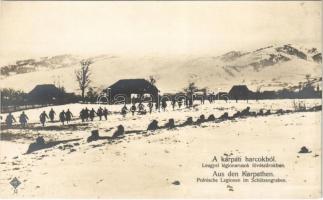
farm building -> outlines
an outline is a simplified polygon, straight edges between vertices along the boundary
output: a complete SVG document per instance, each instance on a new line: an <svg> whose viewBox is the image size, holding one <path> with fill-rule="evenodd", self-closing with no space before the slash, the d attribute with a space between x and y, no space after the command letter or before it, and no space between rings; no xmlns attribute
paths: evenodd
<svg viewBox="0 0 323 200"><path fill-rule="evenodd" d="M63 98L65 93L64 92L64 91L56 87L55 85L51 84L44 84L42 85L38 85L28 93L27 98L29 103L34 104L52 104L59 103Z"/></svg>
<svg viewBox="0 0 323 200"><path fill-rule="evenodd" d="M234 85L229 92L229 95L230 99L237 100L246 100L250 99L250 98L253 94L253 92L248 89L246 85Z"/></svg>
<svg viewBox="0 0 323 200"><path fill-rule="evenodd" d="M120 101L118 100L124 99L128 103L132 102L131 101L131 96L132 94L136 94L140 96L140 97L145 94L149 94L153 99L153 101L156 101L158 96L159 90L152 84L148 81L144 79L123 79L118 81L110 86L105 90L104 91L109 97L111 102Z"/></svg>
<svg viewBox="0 0 323 200"><path fill-rule="evenodd" d="M322 54L320 53L317 54L312 57L313 60L319 63L322 63Z"/></svg>

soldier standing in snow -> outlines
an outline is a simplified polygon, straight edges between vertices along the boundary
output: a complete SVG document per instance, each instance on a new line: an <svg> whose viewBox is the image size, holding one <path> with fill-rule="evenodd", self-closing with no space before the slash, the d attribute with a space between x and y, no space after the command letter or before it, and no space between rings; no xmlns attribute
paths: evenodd
<svg viewBox="0 0 323 200"><path fill-rule="evenodd" d="M150 115L152 113L153 103L150 101L148 104L149 110Z"/></svg>
<svg viewBox="0 0 323 200"><path fill-rule="evenodd" d="M122 116L125 117L127 113L128 109L126 105L126 104L122 107L121 112Z"/></svg>
<svg viewBox="0 0 323 200"><path fill-rule="evenodd" d="M178 103L178 107L181 108L182 104L182 100L179 100Z"/></svg>
<svg viewBox="0 0 323 200"><path fill-rule="evenodd" d="M92 108L90 111L90 112L89 116L91 120L92 122L94 118L96 113L94 109Z"/></svg>
<svg viewBox="0 0 323 200"><path fill-rule="evenodd" d="M135 104L133 104L130 109L131 113L132 111L132 115L133 117L135 110L136 112L136 108Z"/></svg>
<svg viewBox="0 0 323 200"><path fill-rule="evenodd" d="M100 106L97 111L97 117L98 115L100 122L102 120L103 112L103 110Z"/></svg>
<svg viewBox="0 0 323 200"><path fill-rule="evenodd" d="M87 121L88 121L89 115L89 111L87 107L86 106L84 113L84 117L86 120Z"/></svg>
<svg viewBox="0 0 323 200"><path fill-rule="evenodd" d="M73 115L70 111L69 109L68 109L65 114L66 118L67 125L69 122L70 122L73 116Z"/></svg>
<svg viewBox="0 0 323 200"><path fill-rule="evenodd" d="M46 121L46 117L48 120L48 116L45 111L43 111L40 116L40 121L43 127L44 127Z"/></svg>
<svg viewBox="0 0 323 200"><path fill-rule="evenodd" d="M162 103L162 107L165 112L167 105L167 104L166 100L163 100Z"/></svg>
<svg viewBox="0 0 323 200"><path fill-rule="evenodd" d="M171 102L173 110L174 112L176 103L175 99L172 99L172 102Z"/></svg>
<svg viewBox="0 0 323 200"><path fill-rule="evenodd" d="M24 110L19 117L19 121L23 128L24 127L25 127L27 123L27 120L29 120L28 116L24 113Z"/></svg>
<svg viewBox="0 0 323 200"><path fill-rule="evenodd" d="M105 120L107 120L108 111L107 108L104 108L103 113L104 118L105 116Z"/></svg>
<svg viewBox="0 0 323 200"><path fill-rule="evenodd" d="M16 120L12 114L11 113L10 111L6 118L6 122L7 128L11 128L12 127L12 123L15 122L16 122Z"/></svg>
<svg viewBox="0 0 323 200"><path fill-rule="evenodd" d="M82 109L80 112L80 117L82 121L83 123L85 119L85 109Z"/></svg>
<svg viewBox="0 0 323 200"><path fill-rule="evenodd" d="M61 112L60 111L59 118L63 125L64 125L64 123L66 119L66 114L64 110Z"/></svg>
<svg viewBox="0 0 323 200"><path fill-rule="evenodd" d="M157 100L155 106L156 111L159 111L160 107L160 100L158 98L158 102Z"/></svg>
<svg viewBox="0 0 323 200"><path fill-rule="evenodd" d="M145 111L145 107L141 101L138 106L138 110L141 112L144 112Z"/></svg>
<svg viewBox="0 0 323 200"><path fill-rule="evenodd" d="M54 121L54 117L56 113L55 112L53 109L52 107L49 113L49 117L52 123Z"/></svg>

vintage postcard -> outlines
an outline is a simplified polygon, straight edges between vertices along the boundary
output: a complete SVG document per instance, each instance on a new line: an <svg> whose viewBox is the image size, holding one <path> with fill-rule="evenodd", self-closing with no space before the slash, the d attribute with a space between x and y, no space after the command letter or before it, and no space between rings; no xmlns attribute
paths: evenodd
<svg viewBox="0 0 323 200"><path fill-rule="evenodd" d="M257 198L321 199L322 138L321 133L322 101L322 31L321 27L322 19L321 1L83 1L0 1L0 63L1 115L0 150L0 198L101 198L105 199L118 198Z"/></svg>

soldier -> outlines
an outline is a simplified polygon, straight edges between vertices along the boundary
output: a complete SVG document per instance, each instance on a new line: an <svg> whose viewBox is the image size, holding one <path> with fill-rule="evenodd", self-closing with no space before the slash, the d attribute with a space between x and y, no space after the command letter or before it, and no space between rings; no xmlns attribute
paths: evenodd
<svg viewBox="0 0 323 200"><path fill-rule="evenodd" d="M80 117L82 121L83 123L85 119L85 109L82 109L80 112Z"/></svg>
<svg viewBox="0 0 323 200"><path fill-rule="evenodd" d="M44 127L46 121L46 117L48 120L48 116L45 111L43 111L40 116L40 121L43 127Z"/></svg>
<svg viewBox="0 0 323 200"><path fill-rule="evenodd" d="M49 117L52 123L54 121L54 117L56 113L55 112L53 109L52 107L49 113Z"/></svg>
<svg viewBox="0 0 323 200"><path fill-rule="evenodd" d="M138 110L140 111L144 111L145 110L144 106L145 107L141 101L138 106Z"/></svg>
<svg viewBox="0 0 323 200"><path fill-rule="evenodd" d="M190 98L188 102L189 102L189 107L192 107L193 105L193 98L194 97Z"/></svg>
<svg viewBox="0 0 323 200"><path fill-rule="evenodd" d="M103 111L103 115L105 118L106 121L107 119L108 111L106 107L105 107Z"/></svg>
<svg viewBox="0 0 323 200"><path fill-rule="evenodd" d="M65 114L67 124L70 122L72 117L74 117L70 110L68 109Z"/></svg>
<svg viewBox="0 0 323 200"><path fill-rule="evenodd" d="M7 128L11 128L12 127L12 123L15 122L16 122L16 120L12 114L11 113L10 111L6 118L6 122Z"/></svg>
<svg viewBox="0 0 323 200"><path fill-rule="evenodd" d="M24 110L19 117L19 121L23 128L24 127L25 127L27 123L27 120L29 120L28 116L24 113Z"/></svg>
<svg viewBox="0 0 323 200"><path fill-rule="evenodd" d="M133 116L136 110L136 108L135 104L133 104L130 109L131 113L132 111L132 116Z"/></svg>
<svg viewBox="0 0 323 200"><path fill-rule="evenodd" d="M103 112L103 110L100 106L99 109L97 111L97 117L98 115L100 122L102 120Z"/></svg>
<svg viewBox="0 0 323 200"><path fill-rule="evenodd" d="M95 114L97 114L93 108L90 110L89 116L91 120L92 122L95 116Z"/></svg>
<svg viewBox="0 0 323 200"><path fill-rule="evenodd" d="M167 105L167 104L166 100L163 100L162 103L162 107L165 112Z"/></svg>
<svg viewBox="0 0 323 200"><path fill-rule="evenodd" d="M205 102L204 96L202 96L200 102L201 100L201 104L204 104Z"/></svg>
<svg viewBox="0 0 323 200"><path fill-rule="evenodd" d="M86 107L84 111L84 117L86 120L87 121L88 121L89 115L89 111L87 107Z"/></svg>
<svg viewBox="0 0 323 200"><path fill-rule="evenodd" d="M121 113L124 118L127 113L128 109L126 105L126 104L122 107L121 112Z"/></svg>
<svg viewBox="0 0 323 200"><path fill-rule="evenodd" d="M172 103L171 101L173 112L175 109L176 103L175 99L172 99Z"/></svg>
<svg viewBox="0 0 323 200"><path fill-rule="evenodd" d="M64 110L63 109L61 113L60 111L59 118L63 125L64 125L64 123L66 119L66 114Z"/></svg>
<svg viewBox="0 0 323 200"><path fill-rule="evenodd" d="M159 109L160 104L159 106L160 102L158 100L155 104L155 108L157 112Z"/></svg>
<svg viewBox="0 0 323 200"><path fill-rule="evenodd" d="M179 100L178 103L178 107L181 108L182 104L182 100Z"/></svg>
<svg viewBox="0 0 323 200"><path fill-rule="evenodd" d="M153 103L150 101L148 104L149 110L150 115L152 113Z"/></svg>

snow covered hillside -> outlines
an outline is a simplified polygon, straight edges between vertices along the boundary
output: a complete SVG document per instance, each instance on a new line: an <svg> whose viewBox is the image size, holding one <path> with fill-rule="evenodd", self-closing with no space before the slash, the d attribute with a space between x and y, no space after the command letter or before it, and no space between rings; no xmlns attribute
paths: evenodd
<svg viewBox="0 0 323 200"><path fill-rule="evenodd" d="M194 81L200 87L208 87L211 91L220 90L229 90L233 84L245 84L253 90L260 88L263 90L280 89L284 87L298 85L299 82L304 82L307 74L311 75L311 77L321 77L321 63L322 57L319 49L311 48L305 48L287 44L288 45L270 46L246 52L232 51L220 56L215 55L211 56L135 56L109 55L90 58L95 62L91 65L92 79L92 87L102 89L112 84L120 79L135 78L147 78L153 75L157 80L156 86L163 92L170 92L182 90L187 85L189 81ZM15 89L21 89L28 93L36 84L54 83L57 85L64 86L68 92L77 92L78 86L75 80L75 70L80 67L78 62L81 57L73 56L65 56L64 59L56 60L55 64L42 65L33 71L24 73L14 74L7 76L2 75L1 82L1 87L11 87ZM67 60L72 61L63 64Z"/></svg>

